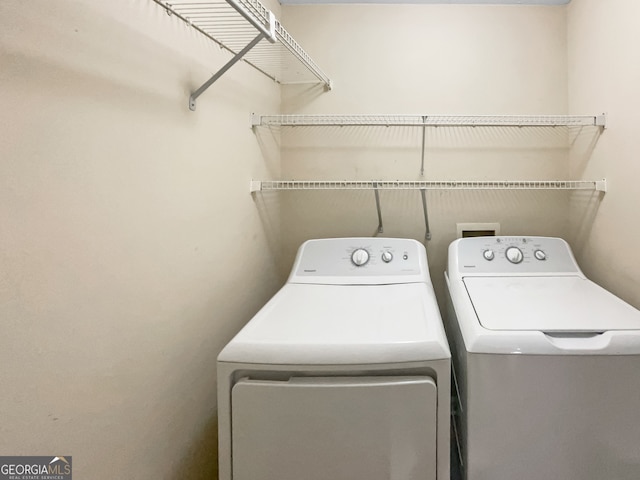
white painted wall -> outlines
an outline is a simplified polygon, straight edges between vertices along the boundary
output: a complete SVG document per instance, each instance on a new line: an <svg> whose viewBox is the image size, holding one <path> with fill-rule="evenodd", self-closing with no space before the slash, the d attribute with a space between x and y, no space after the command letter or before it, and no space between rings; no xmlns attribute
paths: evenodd
<svg viewBox="0 0 640 480"><path fill-rule="evenodd" d="M73 454L76 475L85 478L210 478L215 469L215 356L226 342L281 284L274 267L287 273L298 245L309 237L372 235L378 226L372 192L294 193L247 195L250 178L343 179L419 179L420 132L391 128L259 129L255 136L248 127L249 113L420 113L485 114L609 113L609 128L599 138L595 129L429 129L425 179L527 179L607 177L611 190L604 198L544 192L429 192L432 238L428 246L433 276L440 298L447 245L455 236L457 222L501 222L502 233L570 236L586 273L639 307L638 226L632 223L638 198L632 182L638 177L632 108L638 103L637 2L626 0L575 0L567 7L333 5L283 7L284 24L334 80L336 88L328 94L312 86L284 87L281 105L279 87L243 63L236 66L200 98L196 114L186 110L188 94L230 57L147 0L96 2L86 0L0 1L0 317L2 324L0 339L0 450L4 454ZM417 192L381 194L386 235L422 238L425 228ZM282 132L282 166L277 143Z"/></svg>
<svg viewBox="0 0 640 480"><path fill-rule="evenodd" d="M327 94L307 85L283 88L283 110L288 113L553 114L567 112L566 11L564 7L437 5L315 5L283 7L283 22L331 76L336 88ZM426 180L492 180L569 179L568 151L572 133L564 128L440 128L427 130ZM402 128L338 127L314 128L300 127L282 129L283 179L390 179L419 180L421 131ZM457 222L500 222L502 234L567 236L569 195L561 192L445 192L428 192L430 223L433 237L427 248L437 294L443 299L443 279L448 245L456 236ZM296 246L309 237L373 235L378 224L372 191L355 192L288 192L279 194L283 202L283 236L286 252L283 270L290 268ZM425 230L419 192L381 193L385 235L423 239Z"/></svg>
<svg viewBox="0 0 640 480"><path fill-rule="evenodd" d="M73 455L75 479L207 479L215 477L216 445L215 359L221 347L281 285L274 268L279 244L278 208L273 199L253 200L248 191L250 178L279 177L279 152L269 144L258 145L248 123L251 110L278 111L280 103L279 86L245 64L238 64L200 98L196 114L187 110L187 95L231 57L149 0L95 2L90 0L5 0L0 3L0 381L0 452L4 455Z"/></svg>
<svg viewBox="0 0 640 480"><path fill-rule="evenodd" d="M637 26L640 15L640 2L633 0L573 0L568 9L568 63L569 107L572 114L590 111L607 112L607 128L596 142L592 135L581 135L571 155L572 174L578 178L607 178L609 192L601 198L586 198L577 194L573 199L571 209L572 231L578 259L586 274L636 307L640 309L640 227L638 209L640 202L640 191L636 183L640 177L640 151L635 114L640 104L640 31Z"/></svg>

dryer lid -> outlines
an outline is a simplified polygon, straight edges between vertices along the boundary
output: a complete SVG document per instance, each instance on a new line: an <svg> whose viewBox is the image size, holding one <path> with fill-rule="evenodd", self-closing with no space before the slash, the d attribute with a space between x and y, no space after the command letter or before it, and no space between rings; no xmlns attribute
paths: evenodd
<svg viewBox="0 0 640 480"><path fill-rule="evenodd" d="M394 285L347 286L325 285L287 284L271 299L222 351L218 359L225 362L296 365L319 364L327 365L358 364L381 364L424 361L451 357L432 287L422 283Z"/></svg>
<svg viewBox="0 0 640 480"><path fill-rule="evenodd" d="M463 280L479 321L483 327L490 330L513 331L570 332L602 332L614 330L640 330L640 311L591 281L578 276L546 277L465 277Z"/></svg>

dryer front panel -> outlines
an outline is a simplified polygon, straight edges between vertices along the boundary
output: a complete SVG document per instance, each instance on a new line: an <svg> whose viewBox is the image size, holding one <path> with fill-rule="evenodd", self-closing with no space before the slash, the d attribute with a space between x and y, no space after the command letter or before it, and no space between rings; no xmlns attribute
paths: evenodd
<svg viewBox="0 0 640 480"><path fill-rule="evenodd" d="M232 467L234 480L351 480L355 479L382 480L436 480L437 389L433 379L426 377L295 377L287 381L270 381L242 379L232 388Z"/></svg>

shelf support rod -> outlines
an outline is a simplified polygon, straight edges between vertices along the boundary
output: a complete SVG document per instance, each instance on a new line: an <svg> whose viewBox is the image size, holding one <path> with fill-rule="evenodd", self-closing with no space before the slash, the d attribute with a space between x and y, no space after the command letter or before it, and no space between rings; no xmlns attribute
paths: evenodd
<svg viewBox="0 0 640 480"><path fill-rule="evenodd" d="M423 177L424 175L425 150L426 138L426 123L427 117L423 115L422 120L423 125L422 128L422 138L421 157L421 161L420 176Z"/></svg>
<svg viewBox="0 0 640 480"><path fill-rule="evenodd" d="M378 222L379 222L377 231L379 234L383 233L383 224L381 210L380 201L379 197L378 184L377 182L373 182L374 193L378 218Z"/></svg>
<svg viewBox="0 0 640 480"><path fill-rule="evenodd" d="M426 190L425 188L421 188L420 190L424 215L425 225L425 238L426 242L431 240L431 235L428 216L428 213L426 197Z"/></svg>
<svg viewBox="0 0 640 480"><path fill-rule="evenodd" d="M198 89L189 96L189 108L192 112L196 110L196 99L236 63L258 43L265 37L265 34L261 31L252 41L239 52Z"/></svg>

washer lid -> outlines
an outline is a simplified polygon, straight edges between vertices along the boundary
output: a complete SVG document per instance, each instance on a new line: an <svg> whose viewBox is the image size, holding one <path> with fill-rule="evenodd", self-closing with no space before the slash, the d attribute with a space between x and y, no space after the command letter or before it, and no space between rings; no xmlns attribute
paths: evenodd
<svg viewBox="0 0 640 480"><path fill-rule="evenodd" d="M558 332L602 332L614 330L640 330L640 312L611 293L589 280L576 276L561 276L557 277L465 277L463 280L480 323L484 328L492 330Z"/></svg>
<svg viewBox="0 0 640 480"><path fill-rule="evenodd" d="M421 283L414 284L357 286L287 284L271 299L221 352L217 360L226 362L299 365L372 364L410 362L450 358L448 347L432 287Z"/></svg>

